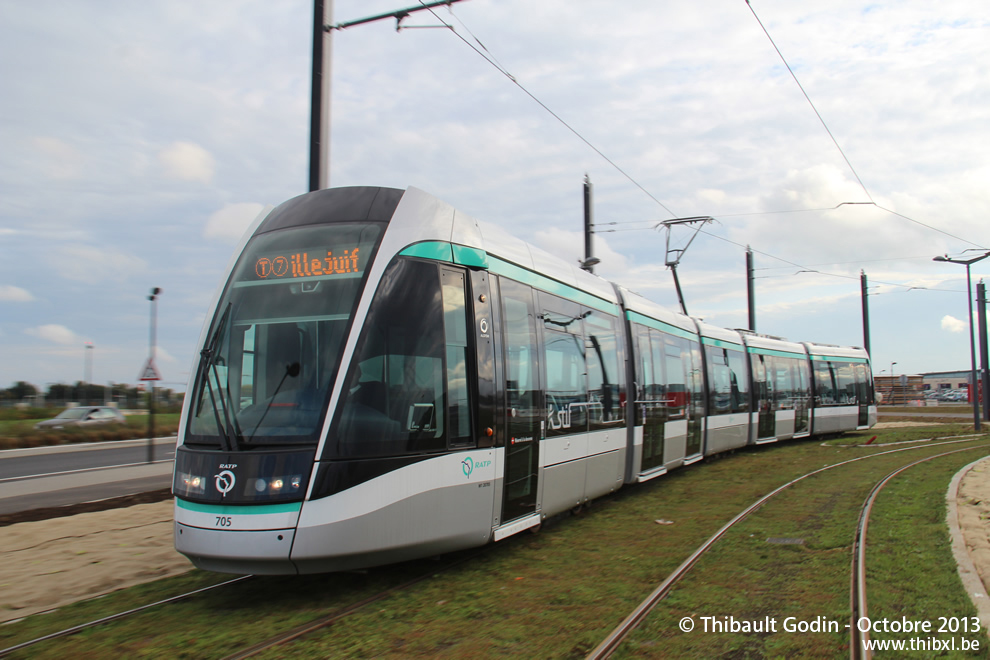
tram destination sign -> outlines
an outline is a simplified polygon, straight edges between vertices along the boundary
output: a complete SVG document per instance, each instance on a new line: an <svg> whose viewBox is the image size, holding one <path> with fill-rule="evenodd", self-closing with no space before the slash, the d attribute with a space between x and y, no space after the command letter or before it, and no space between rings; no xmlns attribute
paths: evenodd
<svg viewBox="0 0 990 660"><path fill-rule="evenodd" d="M244 280L267 280L285 278L289 279L296 278L362 273L364 265L361 261L360 247L341 249L319 249L287 253L273 253L258 256L253 270L245 269Z"/></svg>

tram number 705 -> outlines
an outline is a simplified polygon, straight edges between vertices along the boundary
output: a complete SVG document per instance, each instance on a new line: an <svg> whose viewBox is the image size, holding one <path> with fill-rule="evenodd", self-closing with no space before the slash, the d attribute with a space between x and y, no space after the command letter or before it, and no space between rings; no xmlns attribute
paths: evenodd
<svg viewBox="0 0 990 660"><path fill-rule="evenodd" d="M216 527L231 527L232 523L232 516L216 516Z"/></svg>

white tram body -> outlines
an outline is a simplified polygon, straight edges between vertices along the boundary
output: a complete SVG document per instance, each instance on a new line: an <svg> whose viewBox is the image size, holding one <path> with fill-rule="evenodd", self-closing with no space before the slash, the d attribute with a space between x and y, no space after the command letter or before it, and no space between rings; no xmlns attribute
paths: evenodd
<svg viewBox="0 0 990 660"><path fill-rule="evenodd" d="M367 187L324 190L300 196L262 213L241 242L205 324L182 413L173 481L176 548L201 568L223 572L265 574L313 573L380 565L499 541L597 497L714 454L752 444L869 427L876 422L869 358L863 350L794 343L718 328L670 311L458 211L423 191Z"/></svg>

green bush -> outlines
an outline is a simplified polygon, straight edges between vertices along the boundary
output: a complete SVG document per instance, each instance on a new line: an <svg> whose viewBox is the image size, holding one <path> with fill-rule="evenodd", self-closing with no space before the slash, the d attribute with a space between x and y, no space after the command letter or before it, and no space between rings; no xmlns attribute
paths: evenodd
<svg viewBox="0 0 990 660"><path fill-rule="evenodd" d="M114 441L147 437L148 419L146 415L128 415L126 425L111 425L84 429L70 428L59 430L37 430L33 428L34 422L52 418L56 413L45 409L34 409L34 416L6 422L0 421L0 449L8 449L94 442ZM177 434L179 413L161 413L155 412L154 435L159 437ZM38 417L39 410L43 413Z"/></svg>

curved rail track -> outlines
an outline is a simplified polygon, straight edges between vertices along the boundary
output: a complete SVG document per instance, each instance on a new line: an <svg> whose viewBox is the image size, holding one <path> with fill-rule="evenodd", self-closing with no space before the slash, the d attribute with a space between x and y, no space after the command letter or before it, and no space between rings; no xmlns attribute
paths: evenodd
<svg viewBox="0 0 990 660"><path fill-rule="evenodd" d="M866 575L866 543L869 521L873 505L878 495L891 479L910 468L922 463L938 458L987 446L987 445L961 449L934 455L912 462L893 471L877 483L871 491L864 502L857 525L857 529L853 547L850 594L851 615L850 620L850 660L859 660L872 657L872 653L865 648L869 638L869 631L860 631L857 624L861 618L867 616Z"/></svg>
<svg viewBox="0 0 990 660"><path fill-rule="evenodd" d="M731 529L780 493L805 479L829 470L856 462L894 453L938 446L930 444L889 450L836 463L807 473L779 487L750 505L727 523L702 544L645 599L587 656L587 660L602 660L610 657L633 631L640 626L655 606L667 596L677 582L689 573L698 560L720 539ZM866 609L865 582L865 541L869 515L872 505L883 486L899 473L917 464L943 456L960 452L990 447L985 444L930 456L902 467L889 474L874 487L862 509L854 545L851 596L853 607L850 630L852 636L859 635L856 624L860 616L865 616ZM850 650L853 660L860 660L863 647L859 639L850 639ZM968 439L937 443L939 446L974 441Z"/></svg>

